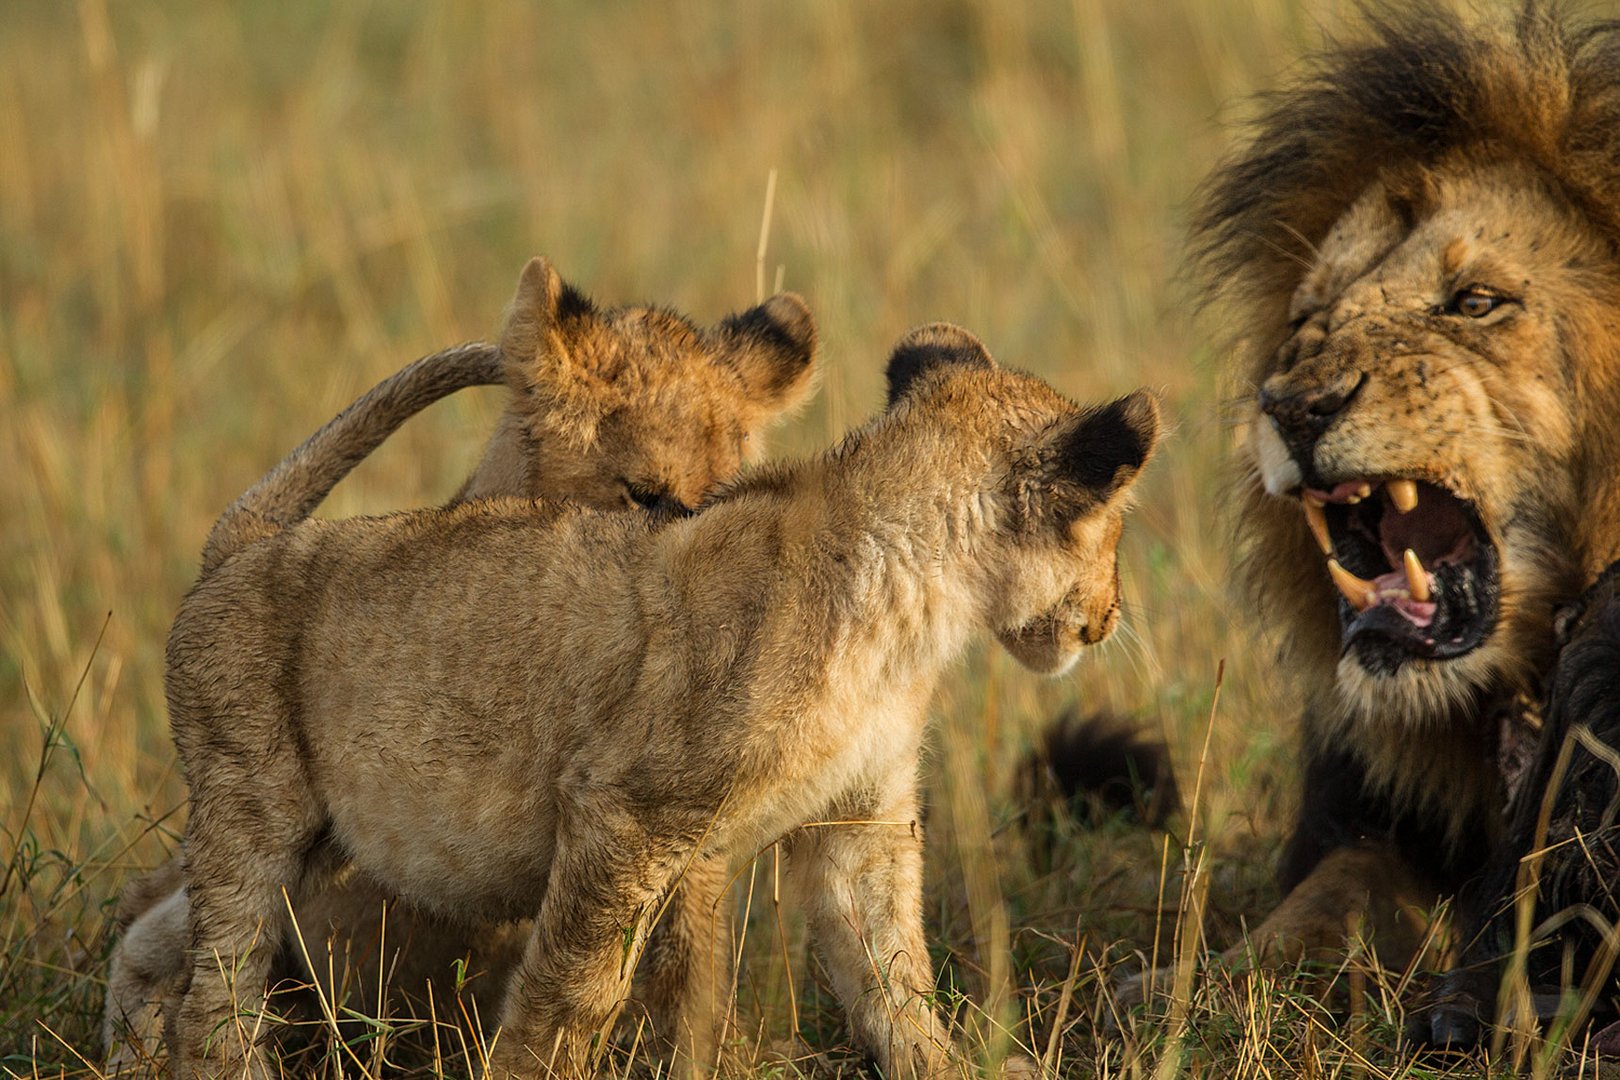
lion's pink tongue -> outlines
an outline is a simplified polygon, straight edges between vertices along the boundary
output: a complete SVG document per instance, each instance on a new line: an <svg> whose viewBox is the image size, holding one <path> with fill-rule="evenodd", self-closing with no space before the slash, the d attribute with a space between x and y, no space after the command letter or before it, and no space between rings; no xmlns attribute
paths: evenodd
<svg viewBox="0 0 1620 1080"><path fill-rule="evenodd" d="M1426 628L1432 624L1436 610L1436 604L1431 601L1418 601L1411 597L1408 577L1402 569L1381 575L1372 580L1380 605L1392 605L1416 626Z"/></svg>

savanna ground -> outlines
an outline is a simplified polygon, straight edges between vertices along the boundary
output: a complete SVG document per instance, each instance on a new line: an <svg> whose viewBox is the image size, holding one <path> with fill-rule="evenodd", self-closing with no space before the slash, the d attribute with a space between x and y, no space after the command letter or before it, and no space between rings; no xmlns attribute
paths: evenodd
<svg viewBox="0 0 1620 1080"><path fill-rule="evenodd" d="M939 693L928 773L929 927L974 1055L990 1061L1015 1046L1077 1076L1478 1075L1486 1060L1416 1060L1398 1048L1404 977L1361 958L1307 978L1187 977L1201 940L1225 944L1275 898L1269 878L1292 804L1290 692L1268 665L1273 643L1242 619L1228 590L1220 463L1238 440L1215 339L1221 312L1198 313L1179 275L1183 212L1196 183L1224 148L1244 102L1355 13L1330 0L1023 0L802 4L472 5L435 0L394 3L24 3L7 6L0 42L0 1066L19 1075L92 1074L113 900L124 877L174 851L185 810L162 703L162 641L213 517L261 472L352 397L417 354L490 333L522 263L539 251L601 300L660 300L708 321L781 284L807 296L821 324L824 379L816 402L774 439L777 454L817 450L879 406L886 348L907 326L943 317L975 329L1004 362L1038 371L1077 399L1099 399L1144 383L1162 390L1173 425L1124 542L1127 626L1068 677L1043 682L990 647L974 652ZM1187 804L1166 835L1119 820L1031 835L1012 782L1019 761L1050 717L1068 706L1122 711L1169 738ZM775 904L770 854L738 879L737 1074L855 1068L790 906ZM443 501L467 472L502 401L495 390L465 393L416 419L342 485L321 512L341 516ZM1107 1033L1109 973L1147 957L1185 960L1180 978L1143 1018ZM389 1043L387 1027L313 1038L352 1075L375 1073ZM429 1073L477 1074L477 1054L448 1031ZM804 1041L828 1055L793 1059L793 1003Z"/></svg>

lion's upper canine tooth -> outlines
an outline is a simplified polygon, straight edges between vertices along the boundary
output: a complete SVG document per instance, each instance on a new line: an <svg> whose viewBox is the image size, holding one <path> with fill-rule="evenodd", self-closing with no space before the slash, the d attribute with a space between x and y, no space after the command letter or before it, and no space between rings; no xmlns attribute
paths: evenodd
<svg viewBox="0 0 1620 1080"><path fill-rule="evenodd" d="M1333 549L1324 511L1321 504L1306 497L1303 502L1305 516L1309 527L1323 554L1331 555Z"/></svg>
<svg viewBox="0 0 1620 1080"><path fill-rule="evenodd" d="M1395 479L1387 481L1386 486L1392 503L1400 513L1405 514L1415 508L1418 502L1418 494L1416 482L1409 479Z"/></svg>
<svg viewBox="0 0 1620 1080"><path fill-rule="evenodd" d="M1363 611L1377 601L1373 583L1360 578L1346 569L1335 559L1330 558L1327 563L1330 576L1334 584L1355 610Z"/></svg>
<svg viewBox="0 0 1620 1080"><path fill-rule="evenodd" d="M1412 600L1420 602L1429 602L1433 596L1427 574L1419 558L1413 549L1407 548L1404 553L1403 560L1404 570Z"/></svg>

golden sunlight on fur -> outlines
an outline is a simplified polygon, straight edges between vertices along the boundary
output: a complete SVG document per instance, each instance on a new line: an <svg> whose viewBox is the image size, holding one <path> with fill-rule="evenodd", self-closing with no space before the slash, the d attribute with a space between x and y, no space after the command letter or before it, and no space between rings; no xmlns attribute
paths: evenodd
<svg viewBox="0 0 1620 1080"><path fill-rule="evenodd" d="M288 928L283 889L296 899L318 884L332 850L401 898L445 918L534 919L532 936L508 985L492 1067L498 1076L586 1070L677 885L688 887L691 918L719 920L713 894L725 868L783 837L811 933L857 1041L890 1077L936 1075L960 1065L947 1019L930 1004L936 981L922 927L918 757L933 687L971 639L993 633L1040 670L1058 670L1112 629L1117 602L1116 545L1133 484L1158 440L1158 405L1141 391L1105 406L1078 408L1037 378L1000 368L972 334L940 323L906 335L888 361L889 407L824 454L758 471L725 489L694 516L670 521L500 498L381 518L306 522L250 545L203 579L184 601L169 638L167 684L172 727L192 791L184 860L195 947L169 1049L179 1076L269 1068L251 1033L273 950ZM661 956L656 982L675 991L707 982L724 962L697 946ZM715 1050L714 1030L691 1030L679 1048L702 1066Z"/></svg>
<svg viewBox="0 0 1620 1080"><path fill-rule="evenodd" d="M739 469L770 423L799 405L812 390L816 340L813 319L800 298L784 293L705 330L666 310L643 307L600 309L562 280L547 261L538 257L525 266L497 347L467 345L420 360L372 389L277 465L223 515L210 535L204 559L205 577L247 547L303 521L344 475L411 416L455 389L505 379L512 397L475 473L464 484L457 500L496 495L562 499L605 510L628 507L667 516L687 512ZM501 980L518 955L522 928L462 925L397 905L382 924L386 893L350 868L336 881L300 904L301 936L333 947L365 988L354 996L375 1003L382 937L392 943L391 983L411 995L422 994L429 978L443 985L456 957L470 957L470 970L485 976L471 983L493 1013ZM114 1067L156 1057L161 1051L161 1009L177 997L191 933L176 860L127 885L119 907L123 933L110 961L102 1037ZM295 962L285 974L295 980L331 981ZM670 929L651 948L686 948L690 946ZM339 988L327 985L324 993L336 1001Z"/></svg>

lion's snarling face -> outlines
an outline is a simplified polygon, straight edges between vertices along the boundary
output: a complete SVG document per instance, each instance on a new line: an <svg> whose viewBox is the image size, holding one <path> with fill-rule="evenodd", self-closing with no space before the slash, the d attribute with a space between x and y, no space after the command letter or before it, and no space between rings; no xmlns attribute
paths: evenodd
<svg viewBox="0 0 1620 1080"><path fill-rule="evenodd" d="M1366 7L1361 30L1303 63L1290 84L1265 98L1244 140L1204 184L1192 241L1214 310L1231 331L1248 380L1240 390L1249 433L1239 532L1245 580L1290 666L1305 673L1314 715L1387 720L1430 725L1486 715L1486 703L1534 691L1552 656L1550 613L1620 551L1620 123L1620 22L1580 22L1555 1L1524 0L1513 17L1471 20L1439 0Z"/></svg>
<svg viewBox="0 0 1620 1080"><path fill-rule="evenodd" d="M1373 707L1419 704L1426 713L1519 669L1543 647L1554 599L1569 587L1573 546L1571 523L1579 516L1578 437L1585 431L1572 337L1616 298L1608 254L1554 188L1523 164L1460 162L1373 182L1324 239L1289 302L1286 334L1262 368L1254 396L1253 461L1266 493L1296 506L1297 525L1321 553L1316 565L1300 568L1335 612L1340 634L1339 687L1346 699Z"/></svg>

